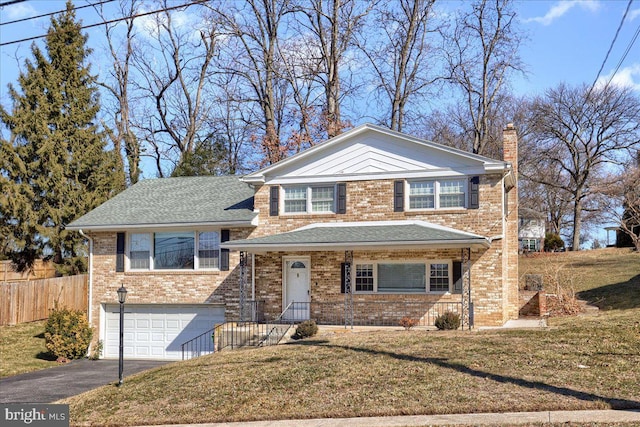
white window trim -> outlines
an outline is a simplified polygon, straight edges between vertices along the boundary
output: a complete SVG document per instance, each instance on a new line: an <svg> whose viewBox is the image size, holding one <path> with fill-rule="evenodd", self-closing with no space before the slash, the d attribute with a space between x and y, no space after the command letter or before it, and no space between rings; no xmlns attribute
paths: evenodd
<svg viewBox="0 0 640 427"><path fill-rule="evenodd" d="M395 260L370 260L358 259L353 261L351 276L353 281L351 285L354 293L361 294L392 294L415 295L429 294L434 295L448 295L453 293L453 260L449 259L417 259ZM425 264L425 293L415 292L378 292L378 264ZM430 291L430 274L431 264L447 264L449 275L449 287L448 291ZM373 264L373 291L356 291L356 266L363 264Z"/></svg>
<svg viewBox="0 0 640 427"><path fill-rule="evenodd" d="M406 210L415 212L416 211L454 210L463 210L468 209L469 197L468 183L469 177L463 176L465 177L446 177L422 179L415 179L405 180L405 189L404 194ZM411 208L410 202L411 198L410 192L411 188L411 183L416 182L434 182L434 208ZM464 206L460 207L440 207L440 196L441 194L440 189L441 181L463 181Z"/></svg>
<svg viewBox="0 0 640 427"><path fill-rule="evenodd" d="M203 229L195 229L183 230L179 229L147 230L134 230L126 232L125 263L125 272L182 272L205 271L220 271L220 266L221 250L220 246L221 242L221 229L214 229L207 228ZM155 244L154 234L164 232L192 232L194 235L194 269L155 269L154 262L154 242ZM203 232L216 232L218 237L218 268L199 268L199 233ZM134 234L146 234L150 235L149 261L149 268L131 268L130 256L131 244L131 236Z"/></svg>
<svg viewBox="0 0 640 427"><path fill-rule="evenodd" d="M317 184L294 184L281 186L280 191L280 198L279 196L280 203L279 210L285 215L315 215L334 214L336 213L337 199L337 183L319 183ZM306 187L306 207L304 212L287 212L285 208L286 204L285 205L286 188ZM312 188L318 188L321 187L333 187L333 196L332 211L320 211L316 212L312 211Z"/></svg>

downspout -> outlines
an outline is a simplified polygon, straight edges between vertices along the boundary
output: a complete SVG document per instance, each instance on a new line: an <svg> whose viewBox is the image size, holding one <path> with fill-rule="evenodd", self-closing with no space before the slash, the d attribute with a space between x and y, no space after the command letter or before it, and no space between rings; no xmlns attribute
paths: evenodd
<svg viewBox="0 0 640 427"><path fill-rule="evenodd" d="M93 238L85 234L81 228L79 231L80 235L89 240L89 251L88 274L88 307L87 311L88 321L90 328L92 325L92 296L93 274L93 251L94 243ZM92 348L92 344L91 342L87 350L87 354L90 354Z"/></svg>

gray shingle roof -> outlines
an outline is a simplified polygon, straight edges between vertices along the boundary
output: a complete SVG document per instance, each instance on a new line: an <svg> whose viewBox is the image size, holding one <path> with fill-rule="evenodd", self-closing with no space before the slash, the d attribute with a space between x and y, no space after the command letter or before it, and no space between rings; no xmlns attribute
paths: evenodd
<svg viewBox="0 0 640 427"><path fill-rule="evenodd" d="M232 249L256 251L297 250L322 250L355 248L394 247L408 248L413 247L437 247L441 248L464 247L488 247L491 243L485 237L421 221L379 221L381 222L343 223L325 223L313 224L293 231L257 238L226 242L221 246Z"/></svg>
<svg viewBox="0 0 640 427"><path fill-rule="evenodd" d="M225 224L236 223L249 225L257 215L253 210L253 202L254 190L235 176L227 176L217 177L208 176L204 177L191 177L167 178L143 180L132 186L88 213L69 224L66 228L87 230L98 229L117 229L147 226L164 226L198 224Z"/></svg>

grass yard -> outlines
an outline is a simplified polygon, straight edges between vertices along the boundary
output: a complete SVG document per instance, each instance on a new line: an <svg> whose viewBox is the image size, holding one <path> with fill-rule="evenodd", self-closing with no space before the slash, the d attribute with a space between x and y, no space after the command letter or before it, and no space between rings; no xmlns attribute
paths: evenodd
<svg viewBox="0 0 640 427"><path fill-rule="evenodd" d="M44 331L45 321L32 322L9 326L0 326L0 378L33 371L50 367L57 366L56 358L49 355L45 346Z"/></svg>
<svg viewBox="0 0 640 427"><path fill-rule="evenodd" d="M372 332L330 332L293 344L250 350L220 353L189 361L171 364L127 378L123 387L106 386L69 399L72 425L108 425L112 426L261 420L295 418L337 417L616 408L640 408L640 255L620 249L522 258L521 272L537 272L557 263L571 273L577 293L604 308L598 315L552 318L549 328L529 330L485 330L446 332L402 329Z"/></svg>

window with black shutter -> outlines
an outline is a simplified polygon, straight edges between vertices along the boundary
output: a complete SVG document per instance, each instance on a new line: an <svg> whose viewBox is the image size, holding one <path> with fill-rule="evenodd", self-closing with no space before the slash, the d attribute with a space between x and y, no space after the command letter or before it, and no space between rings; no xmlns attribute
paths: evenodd
<svg viewBox="0 0 640 427"><path fill-rule="evenodd" d="M468 209L479 209L479 176L475 176L470 178L469 179L469 204Z"/></svg>
<svg viewBox="0 0 640 427"><path fill-rule="evenodd" d="M124 267L125 261L124 263L125 249L125 233L117 233L116 238L116 272L124 272Z"/></svg>
<svg viewBox="0 0 640 427"><path fill-rule="evenodd" d="M338 195L337 202L337 213L340 214L346 214L346 183L338 183L337 186L337 191Z"/></svg>
<svg viewBox="0 0 640 427"><path fill-rule="evenodd" d="M229 249L222 248L220 254L221 255L220 260L220 271L229 271ZM226 229L221 229L221 243L225 242L230 240L230 230Z"/></svg>
<svg viewBox="0 0 640 427"><path fill-rule="evenodd" d="M394 212L404 212L404 181L394 181Z"/></svg>
<svg viewBox="0 0 640 427"><path fill-rule="evenodd" d="M279 214L279 186L274 186L270 187L270 216L278 216Z"/></svg>

